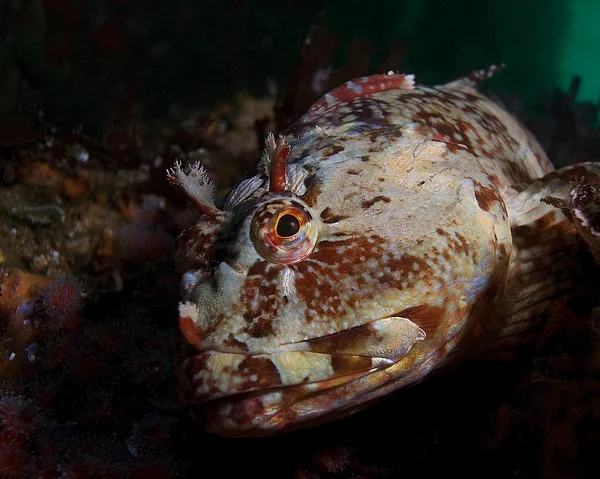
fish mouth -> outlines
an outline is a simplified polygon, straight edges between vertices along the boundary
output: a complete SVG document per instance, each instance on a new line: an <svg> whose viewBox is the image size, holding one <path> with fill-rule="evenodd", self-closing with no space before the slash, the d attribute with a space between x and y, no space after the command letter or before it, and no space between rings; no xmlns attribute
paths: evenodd
<svg viewBox="0 0 600 479"><path fill-rule="evenodd" d="M234 353L211 350L200 351L184 360L178 368L179 395L183 404L189 407L191 415L207 430L227 436L255 436L272 434L322 421L323 417L333 410L342 411L363 403L365 399L355 400L356 395L373 387L374 377L390 376L386 371L406 358L413 345L426 337L424 331L407 318L391 316L327 336L280 346L277 351L256 353Z"/></svg>
<svg viewBox="0 0 600 479"><path fill-rule="evenodd" d="M369 377L379 370L373 370L328 380L236 394L198 404L189 404L188 409L191 416L207 431L228 437L253 437L268 436L319 424L351 413L350 408L362 405L366 401L344 391L343 389L355 384L362 379ZM358 392L362 389L355 387Z"/></svg>

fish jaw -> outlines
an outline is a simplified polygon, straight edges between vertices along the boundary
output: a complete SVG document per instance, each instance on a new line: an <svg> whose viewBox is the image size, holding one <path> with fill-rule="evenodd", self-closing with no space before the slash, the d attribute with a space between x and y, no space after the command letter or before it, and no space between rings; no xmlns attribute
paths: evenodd
<svg viewBox="0 0 600 479"><path fill-rule="evenodd" d="M409 354L414 346L426 338L426 333L408 318L392 316L369 322L361 326L328 336L281 346L278 351L253 355L212 351L201 351L185 360L179 367L179 394L183 403L189 406L194 415L208 430L227 436L268 435L290 430L315 420L322 421L334 404L336 410L351 410L364 402L364 394L390 375L391 371L383 372L404 361L402 368L406 373L425 358L423 354ZM353 394L340 393L343 388L354 390Z"/></svg>

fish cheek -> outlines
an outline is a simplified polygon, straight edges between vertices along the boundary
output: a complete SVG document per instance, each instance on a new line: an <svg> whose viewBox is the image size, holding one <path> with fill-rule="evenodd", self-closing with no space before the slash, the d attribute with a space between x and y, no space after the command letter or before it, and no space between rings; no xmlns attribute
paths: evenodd
<svg viewBox="0 0 600 479"><path fill-rule="evenodd" d="M240 286L239 314L241 318L240 331L254 339L273 337L277 335L277 329L275 325L275 320L281 307L286 300L280 286L280 276L286 266L274 264L262 259L256 261L249 269L247 274Z"/></svg>
<svg viewBox="0 0 600 479"><path fill-rule="evenodd" d="M326 315L339 314L341 308L343 311L343 304L338 290L336 287L335 282L339 275L333 269L329 269L322 264L309 262L303 262L296 265L294 269L296 270L295 289L299 299L305 304L304 314L306 323L310 325L314 321Z"/></svg>
<svg viewBox="0 0 600 479"><path fill-rule="evenodd" d="M367 249L373 245L366 238L351 238L335 241L321 241L313 253L307 260L294 265L296 272L296 278L295 282L298 299L306 305L305 318L308 324L315 320L320 319L336 320L345 315L350 310L354 308L356 301L373 297L369 289L365 287L366 279L362 277L363 271L359 262L371 257Z"/></svg>
<svg viewBox="0 0 600 479"><path fill-rule="evenodd" d="M339 326L344 328L358 326L365 320L373 320L373 317L360 318L355 314L381 295L387 289L394 288L399 290L408 286L406 279L410 272L414 272L416 258L409 255L403 255L398 258L389 257L387 265L382 258L385 254L385 239L375 235L347 238L334 241L325 240L320 242L314 252L308 259L293 266L297 273L295 277L296 292L298 299L306 305L305 315L308 325L315 320L326 319L331 332L335 332L331 322L342 322ZM425 272L426 267L423 263L420 274Z"/></svg>

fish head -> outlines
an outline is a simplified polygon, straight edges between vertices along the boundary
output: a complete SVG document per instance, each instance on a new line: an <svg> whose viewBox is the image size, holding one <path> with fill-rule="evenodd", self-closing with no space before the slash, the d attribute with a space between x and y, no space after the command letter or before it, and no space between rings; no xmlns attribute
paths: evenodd
<svg viewBox="0 0 600 479"><path fill-rule="evenodd" d="M501 291L512 246L503 201L484 173L451 165L451 159L437 161L448 153L444 143L425 141L408 125L400 136L383 130L379 139L364 141L365 125L342 125L328 132L306 125L303 133L268 139L261 173L237 185L218 210L208 195L206 174L199 168L186 175L180 168L170 172L171 182L193 198L204 214L199 223L180 235L176 256L184 268L179 323L189 346L178 370L179 396L196 420L208 430L229 436L269 435L345 416L399 387L415 383L457 351L455 346L491 312Z"/></svg>

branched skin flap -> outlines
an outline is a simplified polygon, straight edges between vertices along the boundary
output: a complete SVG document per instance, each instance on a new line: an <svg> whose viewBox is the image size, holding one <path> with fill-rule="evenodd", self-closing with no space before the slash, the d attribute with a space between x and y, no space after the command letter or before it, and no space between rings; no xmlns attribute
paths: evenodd
<svg viewBox="0 0 600 479"><path fill-rule="evenodd" d="M512 270L513 241L507 201L521 191L514 186L543 176L553 169L539 145L516 120L476 90L470 77L434 88L414 84L414 76L391 73L353 80L326 95L278 139L269 136L258 175L238 184L217 210L205 174L196 167L187 175L177 166L170 179L205 213L197 225L184 232L178 243L177 260L184 268L179 322L188 346L178 370L180 399L207 430L230 436L270 435L352 414L373 400L424 378L435 368L485 343L486 335L499 322L506 303L506 284Z"/></svg>

